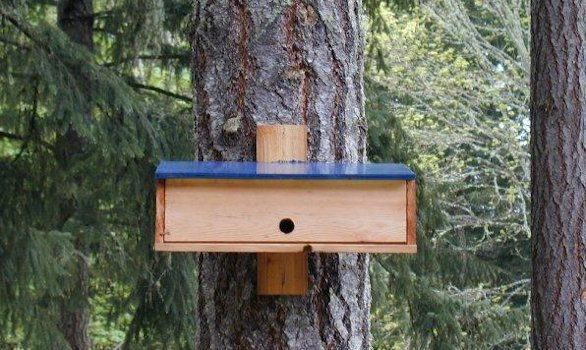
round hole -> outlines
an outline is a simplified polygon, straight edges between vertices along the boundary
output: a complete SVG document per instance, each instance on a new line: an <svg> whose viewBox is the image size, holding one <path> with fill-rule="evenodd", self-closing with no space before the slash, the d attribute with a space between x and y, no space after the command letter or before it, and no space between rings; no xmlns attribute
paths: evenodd
<svg viewBox="0 0 586 350"><path fill-rule="evenodd" d="M290 219L289 218L285 218L280 221L279 226L280 231L286 234L288 234L290 233L294 230L295 226L294 222Z"/></svg>

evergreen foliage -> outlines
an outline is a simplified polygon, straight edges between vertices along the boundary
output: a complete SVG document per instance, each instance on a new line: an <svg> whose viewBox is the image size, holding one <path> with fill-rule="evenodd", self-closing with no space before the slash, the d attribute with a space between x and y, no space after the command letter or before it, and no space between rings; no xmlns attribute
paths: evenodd
<svg viewBox="0 0 586 350"><path fill-rule="evenodd" d="M90 333L94 348L195 348L196 315L194 255L186 254L155 254L152 250L154 199L154 167L160 159L191 159L193 152L189 55L188 17L193 8L189 0L94 0L94 51L73 43L57 26L57 2L9 0L0 4L0 199L0 348L33 349L68 348L58 326L61 306L91 305ZM376 349L528 349L528 200L527 105L528 99L527 0L399 2L366 0L365 9L370 18L366 74L366 108L369 121L369 158L373 161L407 162L418 174L418 255L408 257L381 255L372 259L372 330ZM90 264L90 299L80 297L74 287L78 272L76 260L81 257ZM61 142L70 129L84 142L80 152L65 155ZM75 248L81 238L88 245L88 255Z"/></svg>
<svg viewBox="0 0 586 350"><path fill-rule="evenodd" d="M409 162L419 175L418 211L418 237L419 253L414 257L378 256L372 268L378 288L385 286L380 276L381 271L387 275L388 288L381 292L373 305L373 327L376 348L392 348L396 345L435 349L528 348L528 286L529 230L527 225L528 185L527 120L527 87L523 79L526 73L522 68L525 57L520 49L508 50L513 37L496 29L506 20L509 26L527 34L527 23L513 5L497 1L477 7L456 1L426 3L422 10L403 13L382 8L388 30L374 34L385 61L381 70L379 55L370 55L367 85L367 111L369 115L369 139L371 158L375 160ZM469 35L471 28L453 28L464 23L482 31L480 39L472 35L463 38L455 34ZM503 18L497 15L506 8L519 17ZM488 45L495 54L486 59L485 50L474 50Z"/></svg>
<svg viewBox="0 0 586 350"><path fill-rule="evenodd" d="M0 5L1 24L0 37L1 54L0 81L3 87L0 93L0 184L2 188L0 226L0 342L26 348L68 347L58 329L59 305L65 303L72 308L91 301L79 298L75 290L76 260L80 255L89 263L92 280L92 320L102 319L118 328L123 318L128 326L127 345L140 342L158 348L162 344L191 347L195 324L195 270L192 256L156 254L152 252L154 167L160 158L190 159L192 142L189 106L159 94L137 92L129 81L148 85L151 78L163 79L154 66L143 65L139 69L117 63L107 67L99 61L117 62L155 46L147 34L131 35L152 30L150 22L128 15L133 12L151 18L161 17L162 7L156 7L157 15L135 9L145 2L128 2L114 7L106 2L95 4L106 12L97 23L104 28L125 28L115 21L131 25L131 18L144 27L133 27L132 32L106 32L96 39L95 54L72 42L55 26L55 6L42 2L13 2ZM71 128L83 141L82 151L64 158L59 144ZM84 238L89 248L89 256L75 249L74 241ZM95 347L116 346L98 338ZM140 40L126 44L130 37ZM90 120L84 111L92 111Z"/></svg>

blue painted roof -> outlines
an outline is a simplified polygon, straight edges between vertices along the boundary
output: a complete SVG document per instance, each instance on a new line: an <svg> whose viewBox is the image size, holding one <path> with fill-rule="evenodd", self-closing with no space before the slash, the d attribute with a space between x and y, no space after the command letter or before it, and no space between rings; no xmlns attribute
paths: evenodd
<svg viewBox="0 0 586 350"><path fill-rule="evenodd" d="M245 179L292 179L300 180L304 179L325 180L411 180L415 179L415 173L403 164L397 164L377 163L373 164L304 162L286 162L276 163L217 161L194 162L190 161L162 161L157 168L155 175L157 179L194 178Z"/></svg>

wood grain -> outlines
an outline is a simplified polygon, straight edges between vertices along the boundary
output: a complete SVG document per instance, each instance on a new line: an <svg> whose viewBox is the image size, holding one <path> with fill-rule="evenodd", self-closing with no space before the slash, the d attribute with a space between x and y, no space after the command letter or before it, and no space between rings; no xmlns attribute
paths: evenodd
<svg viewBox="0 0 586 350"><path fill-rule="evenodd" d="M255 242L290 243L299 242L394 243L406 243L406 190L405 181L293 180L263 180L171 179L166 182L165 242ZM292 233L285 234L279 230L280 220L290 218L296 225Z"/></svg>
<svg viewBox="0 0 586 350"><path fill-rule="evenodd" d="M417 252L417 245L395 244L364 244L342 243L243 243L208 242L206 243L155 243L155 251L182 252L248 252L252 253L256 252L281 253L309 252L336 253L407 253L411 254Z"/></svg>
<svg viewBox="0 0 586 350"><path fill-rule="evenodd" d="M156 186L155 217L155 235L154 239L155 243L161 243L164 241L165 227L165 180L156 180Z"/></svg>
<svg viewBox="0 0 586 350"><path fill-rule="evenodd" d="M259 162L276 162L303 161L307 161L307 136L308 130L306 125L257 125L256 152L256 160Z"/></svg>
<svg viewBox="0 0 586 350"><path fill-rule="evenodd" d="M303 295L307 293L308 285L308 278L307 274L308 268L308 257L306 252L284 252L280 253L263 253L257 254L257 294L262 295Z"/></svg>
<svg viewBox="0 0 586 350"><path fill-rule="evenodd" d="M406 220L407 242L408 245L416 245L416 228L417 224L416 211L416 181L407 181L406 186Z"/></svg>

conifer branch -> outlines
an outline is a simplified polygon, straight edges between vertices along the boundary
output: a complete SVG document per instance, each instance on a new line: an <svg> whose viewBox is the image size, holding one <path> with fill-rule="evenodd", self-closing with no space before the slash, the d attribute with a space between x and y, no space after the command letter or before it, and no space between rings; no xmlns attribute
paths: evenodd
<svg viewBox="0 0 586 350"><path fill-rule="evenodd" d="M111 17L116 14L116 11L114 10L106 10L102 11L94 12L93 16L94 18L94 19Z"/></svg>
<svg viewBox="0 0 586 350"><path fill-rule="evenodd" d="M38 115L38 107L39 89L38 91L39 83L36 77L33 81L33 97L32 108L30 112L29 127L29 131L27 136L24 136L15 134L0 130L0 137L19 141L23 142L21 149L15 160L19 158L26 148L31 141L35 142L44 147L54 152L55 147L51 144L41 139L39 134L36 128L36 119Z"/></svg>
<svg viewBox="0 0 586 350"><path fill-rule="evenodd" d="M26 140L26 137L19 135L6 132L0 130L0 137L13 140L24 141Z"/></svg>
<svg viewBox="0 0 586 350"><path fill-rule="evenodd" d="M128 82L129 85L136 88L151 91L164 95L177 99L190 103L192 103L192 99L191 97L179 94L169 91L156 87L142 84L134 82Z"/></svg>
<svg viewBox="0 0 586 350"><path fill-rule="evenodd" d="M28 38L33 42L41 47L43 47L43 43L36 38L35 37L25 26L18 21L16 17L12 15L0 8L0 16L4 17L5 18L16 28Z"/></svg>
<svg viewBox="0 0 586 350"><path fill-rule="evenodd" d="M8 39L4 37L0 37L0 42L17 47L20 49L25 50L29 50L30 48L15 41Z"/></svg>
<svg viewBox="0 0 586 350"><path fill-rule="evenodd" d="M188 57L187 55L179 54L170 54L168 55L162 54L160 55L141 55L134 57L124 58L118 61L106 63L105 62L104 66L109 67L118 65L124 63L129 62L135 59L148 60L179 60L184 59Z"/></svg>
<svg viewBox="0 0 586 350"><path fill-rule="evenodd" d="M23 142L27 142L31 140L31 136L24 136L11 133L3 131L0 130L0 138L2 138L19 141ZM34 139L37 143L52 151L54 150L54 146L51 144L45 141L38 139Z"/></svg>

